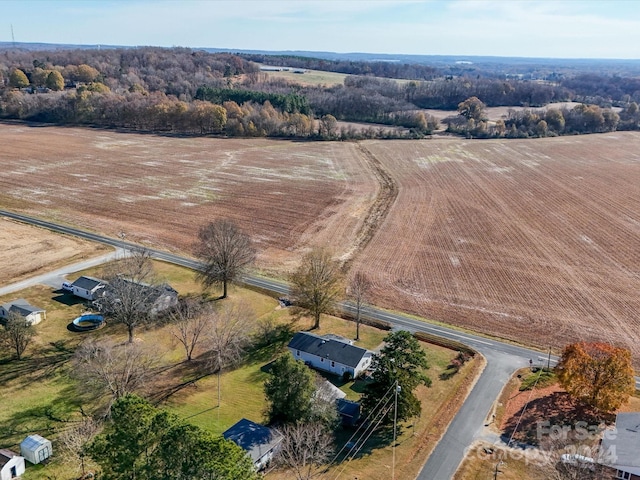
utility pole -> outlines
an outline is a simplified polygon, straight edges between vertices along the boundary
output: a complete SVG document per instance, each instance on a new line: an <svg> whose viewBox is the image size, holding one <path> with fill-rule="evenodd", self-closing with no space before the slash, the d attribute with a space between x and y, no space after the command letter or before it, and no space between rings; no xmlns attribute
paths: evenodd
<svg viewBox="0 0 640 480"><path fill-rule="evenodd" d="M121 240L122 256L124 259L126 256L126 250L125 243L126 233L122 231L121 231L118 236L119 236Z"/></svg>
<svg viewBox="0 0 640 480"><path fill-rule="evenodd" d="M398 397L398 393L402 390L396 379L395 386L395 394L394 392L395 397L394 404L394 415L393 438L393 443L392 450L393 454L392 461L392 480L395 480L395 452L396 448L397 428L397 415Z"/></svg>

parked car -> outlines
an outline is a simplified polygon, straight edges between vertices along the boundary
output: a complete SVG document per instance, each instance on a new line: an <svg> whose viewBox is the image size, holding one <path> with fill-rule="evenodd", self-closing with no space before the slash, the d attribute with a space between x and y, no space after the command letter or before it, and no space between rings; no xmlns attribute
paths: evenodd
<svg viewBox="0 0 640 480"><path fill-rule="evenodd" d="M582 468L593 470L595 462L593 458L582 455L576 454L563 454L560 459L562 463L567 464L579 466Z"/></svg>
<svg viewBox="0 0 640 480"><path fill-rule="evenodd" d="M292 305L293 303L289 298L285 297L279 297L278 300L281 307L288 307Z"/></svg>
<svg viewBox="0 0 640 480"><path fill-rule="evenodd" d="M62 284L61 289L68 292L71 292L72 290L71 282L65 281Z"/></svg>

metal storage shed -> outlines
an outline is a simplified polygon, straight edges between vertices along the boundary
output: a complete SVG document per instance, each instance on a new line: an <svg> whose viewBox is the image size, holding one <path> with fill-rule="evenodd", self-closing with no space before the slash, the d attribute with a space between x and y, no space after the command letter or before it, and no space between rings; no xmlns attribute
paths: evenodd
<svg viewBox="0 0 640 480"><path fill-rule="evenodd" d="M32 464L37 464L49 458L52 454L52 445L50 441L39 435L35 434L27 437L21 442L20 447L21 455Z"/></svg>

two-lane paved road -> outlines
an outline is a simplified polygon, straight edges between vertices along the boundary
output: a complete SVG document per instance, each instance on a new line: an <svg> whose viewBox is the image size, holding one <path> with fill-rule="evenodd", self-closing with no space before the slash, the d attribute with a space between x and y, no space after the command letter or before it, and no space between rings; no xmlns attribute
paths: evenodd
<svg viewBox="0 0 640 480"><path fill-rule="evenodd" d="M421 480L447 480L451 478L464 457L465 451L479 435L492 406L504 385L516 369L529 365L529 359L536 361L539 356L547 357L544 353L439 325L434 325L397 313L392 313L373 307L366 307L363 311L363 315L375 319L382 320L411 331L421 331L466 344L483 355L488 363L467 399L424 466L418 477ZM72 235L117 247L132 249L141 246L77 229L6 211L0 210L0 215L61 233ZM243 283L282 295L287 295L289 288L285 283L258 277L245 277ZM193 269L200 269L202 264L196 260L153 249L147 249L155 258ZM341 306L346 310L352 310L353 306L344 302ZM636 378L636 388L640 387L640 380ZM552 357L552 364L555 364L556 358Z"/></svg>

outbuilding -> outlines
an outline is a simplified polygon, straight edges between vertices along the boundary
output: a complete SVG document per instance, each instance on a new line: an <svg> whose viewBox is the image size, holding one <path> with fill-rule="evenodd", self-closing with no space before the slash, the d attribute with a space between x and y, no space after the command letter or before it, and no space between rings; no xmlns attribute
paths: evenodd
<svg viewBox="0 0 640 480"><path fill-rule="evenodd" d="M71 292L76 296L92 301L97 299L101 295L107 283L102 280L87 276L81 276L70 285Z"/></svg>
<svg viewBox="0 0 640 480"><path fill-rule="evenodd" d="M52 445L50 441L40 435L35 434L27 436L20 445L21 455L32 464L37 464L49 458L52 454Z"/></svg>
<svg viewBox="0 0 640 480"><path fill-rule="evenodd" d="M7 449L0 449L0 480L9 480L21 476L25 471L25 459L12 451Z"/></svg>
<svg viewBox="0 0 640 480"><path fill-rule="evenodd" d="M10 315L13 314L23 318L32 325L38 324L39 323L46 318L46 311L43 309L29 304L27 300L21 298L2 305L0 305L0 319L8 320Z"/></svg>
<svg viewBox="0 0 640 480"><path fill-rule="evenodd" d="M257 471L263 470L272 460L283 439L281 434L269 428L243 418L223 433L223 437L227 440L231 440L247 452L253 463Z"/></svg>

